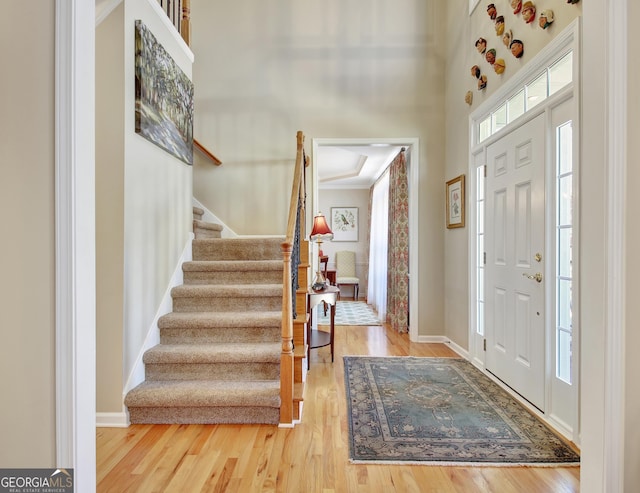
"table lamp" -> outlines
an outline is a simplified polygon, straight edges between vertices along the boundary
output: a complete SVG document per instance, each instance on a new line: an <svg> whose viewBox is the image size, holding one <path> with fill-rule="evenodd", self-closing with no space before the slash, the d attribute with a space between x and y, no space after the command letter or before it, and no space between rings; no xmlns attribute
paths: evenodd
<svg viewBox="0 0 640 493"><path fill-rule="evenodd" d="M320 211L314 218L312 230L310 234L310 239L318 244L318 250L320 251L323 240L329 240L333 238L333 234L327 223L324 215ZM320 264L320 260L318 255L318 268L312 287L313 291L320 291L324 290L326 286L326 282L322 274Z"/></svg>

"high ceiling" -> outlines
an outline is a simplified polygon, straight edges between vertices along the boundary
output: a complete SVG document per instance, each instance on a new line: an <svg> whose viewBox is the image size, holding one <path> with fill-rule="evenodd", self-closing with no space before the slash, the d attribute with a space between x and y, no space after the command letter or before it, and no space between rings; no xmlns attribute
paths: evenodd
<svg viewBox="0 0 640 493"><path fill-rule="evenodd" d="M382 173L400 151L402 146L383 144L367 144L365 145L342 145L338 146L324 145L319 146L316 158L318 173L318 188L323 189L357 189L361 188L368 189Z"/></svg>

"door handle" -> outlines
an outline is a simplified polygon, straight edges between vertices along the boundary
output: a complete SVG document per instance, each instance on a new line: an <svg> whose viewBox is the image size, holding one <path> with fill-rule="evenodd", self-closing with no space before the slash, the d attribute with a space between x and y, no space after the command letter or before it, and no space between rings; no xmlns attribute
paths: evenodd
<svg viewBox="0 0 640 493"><path fill-rule="evenodd" d="M534 280L540 283L542 282L543 278L541 273L537 273L534 275L530 275L526 273L523 273L522 275L527 278L531 280Z"/></svg>

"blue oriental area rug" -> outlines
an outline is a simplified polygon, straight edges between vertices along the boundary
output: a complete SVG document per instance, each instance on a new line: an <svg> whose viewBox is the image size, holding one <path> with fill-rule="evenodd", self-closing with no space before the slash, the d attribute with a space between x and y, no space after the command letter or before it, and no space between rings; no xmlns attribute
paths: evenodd
<svg viewBox="0 0 640 493"><path fill-rule="evenodd" d="M541 421L470 363L462 359L450 358L380 357L364 357L346 356L344 361L348 414L350 458L352 462L406 463L448 465L497 465L560 466L579 465L579 455Z"/></svg>

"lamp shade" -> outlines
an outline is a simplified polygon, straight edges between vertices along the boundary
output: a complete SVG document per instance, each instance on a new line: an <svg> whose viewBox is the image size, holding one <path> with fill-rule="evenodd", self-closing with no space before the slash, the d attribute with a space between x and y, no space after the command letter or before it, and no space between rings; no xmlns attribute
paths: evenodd
<svg viewBox="0 0 640 493"><path fill-rule="evenodd" d="M322 213L318 213L314 218L312 230L310 234L310 239L314 241L318 241L329 240L333 238L333 234L326 221L325 217Z"/></svg>

